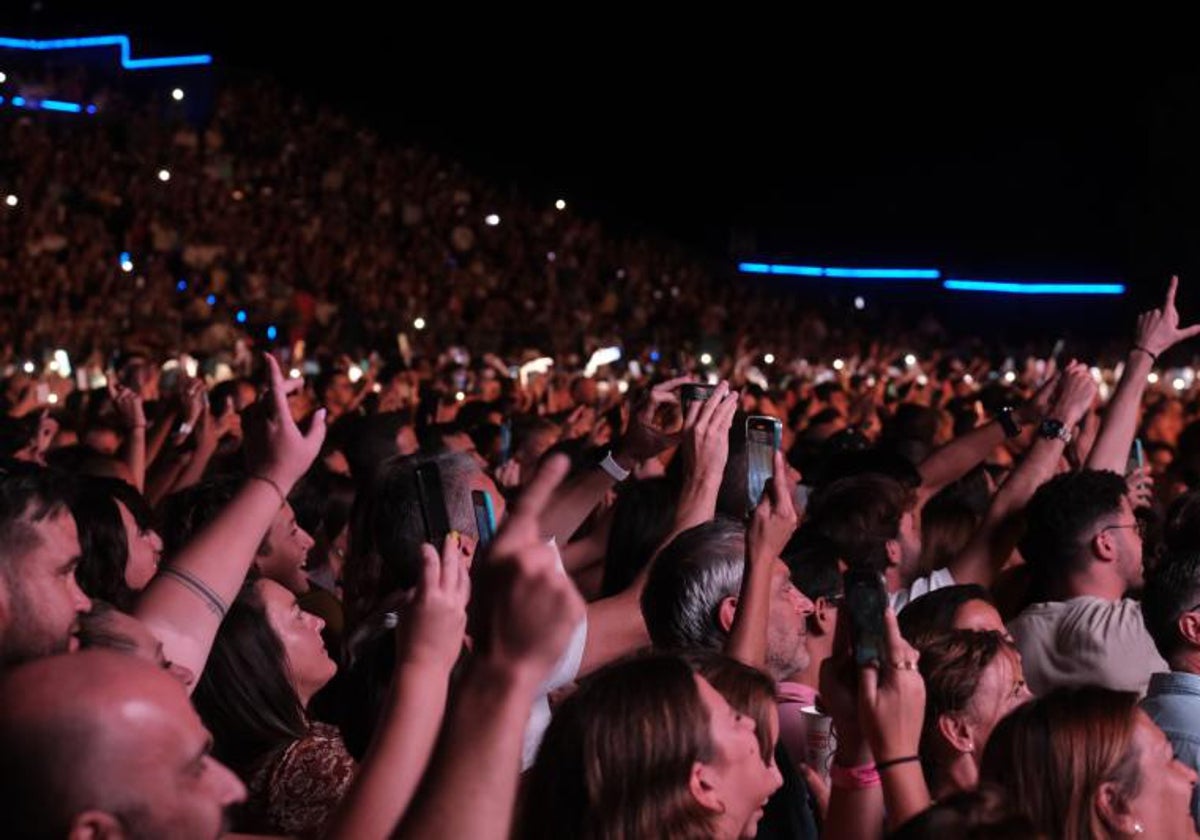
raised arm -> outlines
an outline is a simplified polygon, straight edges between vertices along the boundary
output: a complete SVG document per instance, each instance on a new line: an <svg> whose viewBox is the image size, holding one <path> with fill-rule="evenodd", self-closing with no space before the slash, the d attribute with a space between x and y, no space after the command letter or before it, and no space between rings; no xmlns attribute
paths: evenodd
<svg viewBox="0 0 1200 840"><path fill-rule="evenodd" d="M1140 314L1138 320L1134 343L1126 360L1121 380L1108 407L1096 441L1085 464L1088 468L1124 474L1137 425L1139 410L1151 368L1161 354L1179 342L1200 334L1200 324L1181 329L1175 301L1179 278L1173 276L1170 280L1163 307Z"/></svg>
<svg viewBox="0 0 1200 840"><path fill-rule="evenodd" d="M145 486L147 459L147 449L146 445L147 423L141 397L134 391L126 387L110 383L108 389L110 398L126 430L126 437L123 454L125 462L129 470L133 485L140 492L144 491Z"/></svg>
<svg viewBox="0 0 1200 840"><path fill-rule="evenodd" d="M251 465L249 476L230 503L179 552L155 577L141 597L134 612L163 643L165 656L200 676L222 618L244 580L263 537L287 495L318 454L325 433L324 410L319 410L307 435L300 433L289 413L284 381L274 357L266 356L271 381L268 394L260 401L259 424L247 441Z"/></svg>
<svg viewBox="0 0 1200 840"><path fill-rule="evenodd" d="M423 569L415 599L398 613L396 666L381 724L365 755L353 783L342 800L326 834L332 840L366 840L389 837L410 804L428 764L444 715L450 673L461 651L466 623L466 609L470 591L470 574L455 537L447 536L440 556L429 543L422 547Z"/></svg>
<svg viewBox="0 0 1200 840"><path fill-rule="evenodd" d="M476 647L440 735L432 763L397 835L402 838L472 838L476 840L507 840L511 835L524 729L539 687L564 651L575 627L583 617L584 605L573 585L558 569L554 553L541 536L537 512L545 508L555 487L566 473L567 461L559 455L547 461L519 500L496 538L481 574L485 585L478 589L483 604Z"/></svg>
<svg viewBox="0 0 1200 840"><path fill-rule="evenodd" d="M1023 509L1039 486L1052 478L1067 445L1060 437L1045 437L1039 434L1028 452L996 493L983 520L969 543L948 566L956 584L975 583L989 587L1013 551L1017 536L1010 526L1012 517ZM1066 430L1074 429L1094 401L1096 386L1086 366L1073 361L1062 373L1047 419L1059 421Z"/></svg>
<svg viewBox="0 0 1200 840"><path fill-rule="evenodd" d="M772 578L781 553L797 527L798 518L786 480L786 464L781 452L776 451L773 477L753 515L747 534L746 561L736 610L725 650L728 655L750 666L761 669L765 667Z"/></svg>

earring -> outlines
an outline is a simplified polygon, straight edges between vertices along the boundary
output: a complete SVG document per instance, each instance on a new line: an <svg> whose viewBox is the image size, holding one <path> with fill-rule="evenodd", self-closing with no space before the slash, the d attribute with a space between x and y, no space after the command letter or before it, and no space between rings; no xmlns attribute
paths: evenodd
<svg viewBox="0 0 1200 840"><path fill-rule="evenodd" d="M973 742L968 742L966 745L966 749L969 754L973 754L975 751L975 746Z"/></svg>

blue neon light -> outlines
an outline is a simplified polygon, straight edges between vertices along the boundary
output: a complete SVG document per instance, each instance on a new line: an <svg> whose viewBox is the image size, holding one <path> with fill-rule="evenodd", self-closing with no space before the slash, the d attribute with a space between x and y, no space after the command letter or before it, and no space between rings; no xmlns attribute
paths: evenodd
<svg viewBox="0 0 1200 840"><path fill-rule="evenodd" d="M742 262L738 264L739 271L745 273L835 278L842 279L886 279L935 280L941 277L940 271L936 269L847 268Z"/></svg>
<svg viewBox="0 0 1200 840"><path fill-rule="evenodd" d="M217 299L214 294L209 294L206 298L206 302L210 307L216 304Z"/></svg>
<svg viewBox="0 0 1200 840"><path fill-rule="evenodd" d="M188 285L186 280L180 279L177 283L177 290L181 292L186 291Z"/></svg>
<svg viewBox="0 0 1200 840"><path fill-rule="evenodd" d="M247 319L246 311L242 310L238 310L236 313L236 321L239 323L245 323Z"/></svg>
<svg viewBox="0 0 1200 840"><path fill-rule="evenodd" d="M119 253L119 258L118 262L122 265L127 262L131 262L130 253L127 251L123 251Z"/></svg>
<svg viewBox="0 0 1200 840"><path fill-rule="evenodd" d="M1009 294L1050 294L1073 295L1123 295L1125 291L1124 283L1062 283L1040 282L979 281L969 280L951 279L943 282L943 288L952 291L987 292Z"/></svg>
<svg viewBox="0 0 1200 840"><path fill-rule="evenodd" d="M273 325L269 325L266 331L266 335L269 340L275 340L277 336L277 328Z"/></svg>
<svg viewBox="0 0 1200 840"><path fill-rule="evenodd" d="M124 68L130 70L153 69L166 67L199 66L212 64L213 59L211 54L201 54L135 59L131 57L131 44L127 35L105 35L89 37L41 40L0 37L0 48L42 51L95 48L116 46L120 48L121 63Z"/></svg>
<svg viewBox="0 0 1200 840"><path fill-rule="evenodd" d="M83 110L83 106L77 103L48 99L42 99L39 106L44 110L72 113L81 113Z"/></svg>
<svg viewBox="0 0 1200 840"><path fill-rule="evenodd" d="M24 107L26 103L26 99L21 96L14 96L11 101L14 107Z"/></svg>

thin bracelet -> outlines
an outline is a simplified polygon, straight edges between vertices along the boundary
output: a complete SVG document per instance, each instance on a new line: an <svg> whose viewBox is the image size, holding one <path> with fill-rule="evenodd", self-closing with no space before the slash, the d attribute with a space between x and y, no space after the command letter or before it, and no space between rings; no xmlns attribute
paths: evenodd
<svg viewBox="0 0 1200 840"><path fill-rule="evenodd" d="M1157 364L1158 356L1154 353L1143 347L1136 344L1132 346L1135 351L1140 351L1148 355L1151 359L1153 364Z"/></svg>
<svg viewBox="0 0 1200 840"><path fill-rule="evenodd" d="M882 771L891 767L905 763L920 761L920 755L913 755L902 757L881 762L877 762L875 766L877 771Z"/></svg>
<svg viewBox="0 0 1200 840"><path fill-rule="evenodd" d="M247 478L258 480L269 484L276 492L280 498L281 506L287 502L286 495L285 495L278 484L272 479L266 476L257 474L250 474Z"/></svg>

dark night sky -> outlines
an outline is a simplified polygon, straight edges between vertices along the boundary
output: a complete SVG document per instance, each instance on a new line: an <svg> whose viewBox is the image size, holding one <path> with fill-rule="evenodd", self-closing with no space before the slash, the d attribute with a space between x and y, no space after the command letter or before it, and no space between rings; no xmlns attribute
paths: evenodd
<svg viewBox="0 0 1200 840"><path fill-rule="evenodd" d="M726 255L732 230L753 235L759 254L839 264L934 264L968 276L1103 279L1120 277L1155 289L1166 271L1200 274L1200 164L1200 67L1156 59L1135 63L1117 51L1067 55L1058 41L1034 44L1001 39L998 47L984 47L979 37L920 41L894 34L877 46L849 30L762 19L723 21L688 32L681 25L657 26L611 9L586 8L535 26L480 18L460 7L418 20L404 7L387 16L363 3L329 4L341 13L300 13L280 4L276 20L247 19L245 9L277 4L215 0L181 11L178 4L43 2L40 12L16 0L0 13L0 33L44 36L126 30L145 54L210 50L225 69L271 73L315 97L329 100L386 131L455 154L474 168L548 200L559 194L616 226L647 227ZM278 18L286 18L290 36L278 35Z"/></svg>

